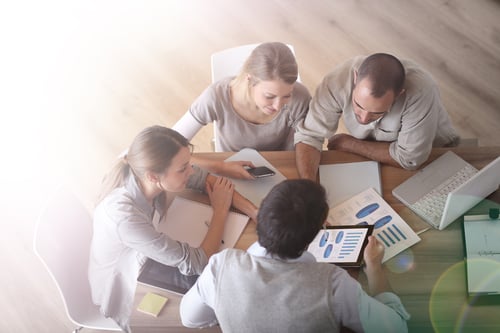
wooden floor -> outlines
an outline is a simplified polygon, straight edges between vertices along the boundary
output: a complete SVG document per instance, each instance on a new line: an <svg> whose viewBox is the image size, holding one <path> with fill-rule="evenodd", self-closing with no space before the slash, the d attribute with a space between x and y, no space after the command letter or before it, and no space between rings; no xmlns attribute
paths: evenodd
<svg viewBox="0 0 500 333"><path fill-rule="evenodd" d="M306 0L202 1L185 0L146 2L62 2L52 6L50 2L35 2L28 12L23 6L14 4L1 11L2 30L8 34L6 60L1 63L2 77L2 120L0 137L2 158L1 187L2 208L0 219L3 227L0 244L2 268L0 280L4 290L0 299L0 332L66 332L73 327L65 315L61 301L45 270L33 254L31 245L35 218L45 199L57 183L68 183L91 210L102 177L116 157L143 127L155 124L172 126L210 82L210 53L238 45L266 41L281 41L294 45L303 83L313 92L323 76L337 64L355 55L386 51L400 57L412 58L431 72L439 83L444 104L461 136L478 138L480 146L500 145L500 2L492 0L430 0L408 1L384 0ZM210 151L211 127L206 127L193 139L197 151Z"/></svg>

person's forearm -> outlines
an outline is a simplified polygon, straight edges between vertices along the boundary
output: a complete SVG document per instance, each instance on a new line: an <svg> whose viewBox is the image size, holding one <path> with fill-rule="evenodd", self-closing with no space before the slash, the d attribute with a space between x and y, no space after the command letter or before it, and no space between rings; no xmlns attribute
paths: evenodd
<svg viewBox="0 0 500 333"><path fill-rule="evenodd" d="M296 159L296 165L300 178L309 179L317 182L317 174L321 156L321 152L315 148L307 144L299 142L295 145Z"/></svg>
<svg viewBox="0 0 500 333"><path fill-rule="evenodd" d="M196 165L206 170L211 173L215 174L219 174L222 168L222 166L224 162L219 160L214 160L206 158L201 158L194 155L192 155L191 158L191 163Z"/></svg>
<svg viewBox="0 0 500 333"><path fill-rule="evenodd" d="M236 191L235 191L233 195L233 206L242 212L256 222L257 222L257 215L258 209L253 203Z"/></svg>
<svg viewBox="0 0 500 333"><path fill-rule="evenodd" d="M243 213L248 216L253 220L256 221L256 220L258 209L253 203L236 191L234 191L233 196L232 203L233 207L234 207L239 210ZM209 174L207 177L207 182L208 180L212 185L216 178L215 176Z"/></svg>
<svg viewBox="0 0 500 333"><path fill-rule="evenodd" d="M389 150L390 142L381 142L361 140L347 135L340 145L338 145L336 149L360 155L375 161L399 167L401 167L398 162L393 159L390 155Z"/></svg>
<svg viewBox="0 0 500 333"><path fill-rule="evenodd" d="M380 263L376 265L367 265L365 269L365 273L367 276L369 292L373 297L381 293L386 292L392 292L392 289L390 285L387 277L383 267Z"/></svg>
<svg viewBox="0 0 500 333"><path fill-rule="evenodd" d="M201 247L204 251L207 257L209 257L218 251L220 247L226 219L228 215L228 211L214 211L207 234L206 235L201 244Z"/></svg>

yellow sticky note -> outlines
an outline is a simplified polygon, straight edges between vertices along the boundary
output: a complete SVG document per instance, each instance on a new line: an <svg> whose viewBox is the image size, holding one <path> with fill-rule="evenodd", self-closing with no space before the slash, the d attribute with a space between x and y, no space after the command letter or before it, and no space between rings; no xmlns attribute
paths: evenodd
<svg viewBox="0 0 500 333"><path fill-rule="evenodd" d="M168 298L163 296L158 295L150 292L148 292L143 298L138 306L138 310L144 313L152 315L156 317L157 317L160 312L168 300Z"/></svg>

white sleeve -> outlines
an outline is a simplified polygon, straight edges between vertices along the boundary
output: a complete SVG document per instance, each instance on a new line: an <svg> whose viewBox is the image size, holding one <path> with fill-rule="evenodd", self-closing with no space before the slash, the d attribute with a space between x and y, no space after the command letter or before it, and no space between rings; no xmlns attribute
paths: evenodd
<svg viewBox="0 0 500 333"><path fill-rule="evenodd" d="M182 323L185 327L196 328L204 328L213 326L218 324L218 322L214 311L216 294L215 285L217 272L223 264L221 253L214 254L216 255L211 256L208 264L205 268L195 284L183 297L180 304L180 315Z"/></svg>
<svg viewBox="0 0 500 333"><path fill-rule="evenodd" d="M172 128L174 130L178 132L188 139L190 141L203 126L203 125L198 122L192 115L189 111L185 113L183 117L176 122Z"/></svg>

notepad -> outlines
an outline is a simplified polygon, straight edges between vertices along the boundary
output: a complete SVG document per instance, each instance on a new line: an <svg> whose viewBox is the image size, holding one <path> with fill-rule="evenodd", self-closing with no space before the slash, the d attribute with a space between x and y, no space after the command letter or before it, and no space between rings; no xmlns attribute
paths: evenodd
<svg viewBox="0 0 500 333"><path fill-rule="evenodd" d="M161 311L168 300L168 298L154 293L148 292L143 298L139 304L137 308L138 311L157 317Z"/></svg>
<svg viewBox="0 0 500 333"><path fill-rule="evenodd" d="M199 247L207 233L213 213L213 208L209 205L184 198L176 196L167 211L166 216L159 224L157 229L175 240L188 243L191 247ZM233 248L241 235L249 219L246 215L230 211L224 226L221 244L219 251L228 248Z"/></svg>
<svg viewBox="0 0 500 333"><path fill-rule="evenodd" d="M339 204L357 194L369 188L374 188L378 194L382 194L379 163L375 161L364 161L360 162L341 163L319 166L319 173L320 183L325 187L329 205L333 207Z"/></svg>
<svg viewBox="0 0 500 333"><path fill-rule="evenodd" d="M469 296L494 295L500 295L500 219L490 219L488 215L472 215L464 216L464 222L463 226L465 245L467 284L467 289Z"/></svg>

